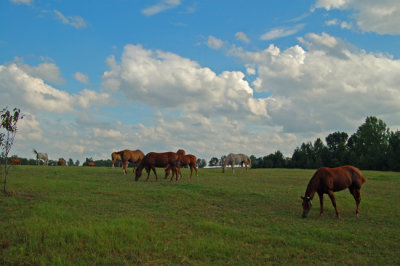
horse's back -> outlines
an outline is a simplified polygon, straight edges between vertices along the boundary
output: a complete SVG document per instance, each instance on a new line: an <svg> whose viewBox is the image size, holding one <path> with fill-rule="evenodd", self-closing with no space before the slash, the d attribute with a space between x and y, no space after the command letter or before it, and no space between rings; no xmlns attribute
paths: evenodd
<svg viewBox="0 0 400 266"><path fill-rule="evenodd" d="M321 189L326 189L335 191L339 191L347 188L354 185L360 188L363 183L365 183L365 179L358 168L348 165L342 166L334 168L322 167L317 170L316 174L316 178L320 178L320 183Z"/></svg>
<svg viewBox="0 0 400 266"><path fill-rule="evenodd" d="M150 166L159 167L165 167L170 164L174 164L174 163L179 161L179 155L173 152L165 152L163 153L151 152L147 154L146 154L143 159L143 163Z"/></svg>

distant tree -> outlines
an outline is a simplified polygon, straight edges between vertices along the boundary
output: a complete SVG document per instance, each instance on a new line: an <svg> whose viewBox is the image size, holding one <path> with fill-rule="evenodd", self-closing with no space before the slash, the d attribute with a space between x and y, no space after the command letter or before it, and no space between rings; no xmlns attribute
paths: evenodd
<svg viewBox="0 0 400 266"><path fill-rule="evenodd" d="M74 166L74 163L72 158L69 158L67 164L69 166Z"/></svg>
<svg viewBox="0 0 400 266"><path fill-rule="evenodd" d="M16 108L13 109L13 113L6 108L4 108L0 113L0 130L1 128L0 136L0 140L1 156L4 161L4 172L3 191L6 195L7 191L6 188L8 175L10 167L8 164L8 155L13 145L17 131L17 124L20 119L23 119L23 115L20 113L20 109ZM3 172L0 168L2 174L3 176Z"/></svg>
<svg viewBox="0 0 400 266"><path fill-rule="evenodd" d="M330 155L330 157L329 166L334 167L335 167L349 163L348 160L348 150L346 145L348 140L348 134L345 132L336 132L329 134L326 138L327 145Z"/></svg>
<svg viewBox="0 0 400 266"><path fill-rule="evenodd" d="M221 157L217 165L222 166L222 165L225 160L227 156L225 155L221 156Z"/></svg>
<svg viewBox="0 0 400 266"><path fill-rule="evenodd" d="M400 171L400 131L395 131L397 132L391 132L389 136L389 145L387 155L387 163L390 170L399 171Z"/></svg>
<svg viewBox="0 0 400 266"><path fill-rule="evenodd" d="M387 165L385 161L387 157L387 153L389 145L389 130L386 125L382 120L375 117L367 117L364 124L359 127L356 133L351 136L348 142L348 147L352 149L351 160L362 169L383 170L387 168Z"/></svg>
<svg viewBox="0 0 400 266"><path fill-rule="evenodd" d="M219 162L218 158L214 157L212 157L211 160L210 160L208 165L211 166L218 166L218 162Z"/></svg>
<svg viewBox="0 0 400 266"><path fill-rule="evenodd" d="M81 161L77 160L76 159L75 166L80 166L80 162Z"/></svg>
<svg viewBox="0 0 400 266"><path fill-rule="evenodd" d="M202 159L198 158L196 162L197 163L197 167L200 168L204 168L207 164L205 159Z"/></svg>

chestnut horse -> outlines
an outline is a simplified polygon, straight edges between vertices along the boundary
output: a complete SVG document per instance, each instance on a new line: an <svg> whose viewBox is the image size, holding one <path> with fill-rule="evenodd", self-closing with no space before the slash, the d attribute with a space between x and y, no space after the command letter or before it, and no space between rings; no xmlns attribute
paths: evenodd
<svg viewBox="0 0 400 266"><path fill-rule="evenodd" d="M317 191L320 201L320 215L323 216L323 194L328 194L335 209L337 217L340 218L338 210L336 206L336 201L334 196L334 192L343 190L347 188L353 196L356 202L356 217L359 213L359 207L361 199L360 192L360 188L366 181L358 168L351 166L343 166L335 168L322 167L318 169L309 182L304 197L301 196L302 199L303 213L302 217L305 218L312 206L312 199Z"/></svg>
<svg viewBox="0 0 400 266"><path fill-rule="evenodd" d="M129 150L125 150L118 152L121 156L123 168L123 171L126 176L127 172L128 163L131 162L134 164L133 168L133 172L135 172L136 167L136 163L140 163L143 158L145 157L144 153L140 150L133 150L135 151Z"/></svg>
<svg viewBox="0 0 400 266"><path fill-rule="evenodd" d="M120 152L112 152L111 156L112 160L112 168L114 168L114 165L117 160L118 162L118 166L119 168L122 161L121 154L120 155L121 151Z"/></svg>
<svg viewBox="0 0 400 266"><path fill-rule="evenodd" d="M57 166L66 166L66 161L62 158L60 158L57 164L59 165Z"/></svg>
<svg viewBox="0 0 400 266"><path fill-rule="evenodd" d="M21 162L19 158L9 158L8 160L11 165L21 165Z"/></svg>
<svg viewBox="0 0 400 266"><path fill-rule="evenodd" d="M181 149L177 151L177 153L180 157L180 166L189 166L190 168L190 179L191 179L193 171L193 167L194 168L196 172L196 176L198 176L198 171L196 166L197 162L197 157L191 154L186 155L184 150ZM169 175L169 173L171 169L169 165L165 170L165 180ZM181 177L182 179L182 174Z"/></svg>
<svg viewBox="0 0 400 266"><path fill-rule="evenodd" d="M170 167L173 173L170 181L174 180L173 179L174 175L176 175L176 182L178 179L178 172L180 173L179 165L180 159L177 153L172 152L168 152L160 153L150 152L143 158L138 167L136 171L135 181L138 181L142 174L142 169L146 169L148 175L146 181L149 181L150 171L152 169L156 177L157 182L158 178L155 168L158 167Z"/></svg>

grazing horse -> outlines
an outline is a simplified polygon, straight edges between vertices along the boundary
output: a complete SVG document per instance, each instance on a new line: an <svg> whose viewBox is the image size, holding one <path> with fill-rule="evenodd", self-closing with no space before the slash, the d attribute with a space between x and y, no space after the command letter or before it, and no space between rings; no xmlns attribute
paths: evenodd
<svg viewBox="0 0 400 266"><path fill-rule="evenodd" d="M343 166L335 168L322 167L318 169L309 182L304 197L301 195L303 210L303 218L307 217L307 215L312 206L312 199L317 191L320 201L320 215L323 216L323 194L328 194L335 209L337 218L340 218L338 210L336 206L336 201L334 196L334 192L343 190L347 188L353 196L356 202L356 217L359 213L359 207L361 199L360 192L360 188L366 181L358 168L351 166Z"/></svg>
<svg viewBox="0 0 400 266"><path fill-rule="evenodd" d="M180 166L189 166L191 174L190 175L190 179L191 179L193 171L194 168L196 172L196 176L198 176L198 171L196 166L197 162L197 157L191 154L186 155L184 150L181 150L181 149L177 151L177 153L180 157ZM171 169L169 165L165 170L165 180L169 175L169 173ZM182 174L181 177L182 179Z"/></svg>
<svg viewBox="0 0 400 266"><path fill-rule="evenodd" d="M146 169L147 173L148 173L146 181L149 181L150 171L152 169L156 177L157 182L158 178L155 168L158 167L170 167L173 173L170 181L174 180L173 179L174 175L176 175L176 182L178 179L178 171L181 174L179 167L180 159L178 154L173 152L168 152L160 153L150 152L143 158L138 167L136 171L135 181L138 181L142 174L142 169Z"/></svg>
<svg viewBox="0 0 400 266"><path fill-rule="evenodd" d="M33 151L36 155L37 165L39 165L39 160L43 160L45 165L47 166L48 164L48 157L47 153L41 153L37 152L34 148Z"/></svg>
<svg viewBox="0 0 400 266"><path fill-rule="evenodd" d="M117 160L118 160L118 166L119 168L122 161L121 154L120 154L122 151L118 152L112 152L111 156L112 160L112 168L114 168L114 165Z"/></svg>
<svg viewBox="0 0 400 266"><path fill-rule="evenodd" d="M118 152L121 156L121 157L123 164L123 171L126 176L127 172L128 163L131 162L132 162L134 166L133 167L133 172L135 172L136 167L136 163L140 163L143 158L145 157L144 153L140 150L133 150L135 151L129 150L125 150Z"/></svg>
<svg viewBox="0 0 400 266"><path fill-rule="evenodd" d="M19 158L9 158L8 160L11 165L21 165L21 162Z"/></svg>
<svg viewBox="0 0 400 266"><path fill-rule="evenodd" d="M91 166L91 167L95 166L95 163L93 162L89 162L88 161L87 166Z"/></svg>
<svg viewBox="0 0 400 266"><path fill-rule="evenodd" d="M62 158L60 158L57 164L59 165L57 166L66 166L66 161Z"/></svg>
<svg viewBox="0 0 400 266"><path fill-rule="evenodd" d="M231 154L228 154L222 165L222 170L223 174L225 172L225 168L227 164L230 164L232 168L232 172L234 175L234 165L236 164L240 164L243 169L243 164L245 165L246 171L248 170L248 166L251 166L251 161L249 157L247 155L243 154L235 154L229 153Z"/></svg>

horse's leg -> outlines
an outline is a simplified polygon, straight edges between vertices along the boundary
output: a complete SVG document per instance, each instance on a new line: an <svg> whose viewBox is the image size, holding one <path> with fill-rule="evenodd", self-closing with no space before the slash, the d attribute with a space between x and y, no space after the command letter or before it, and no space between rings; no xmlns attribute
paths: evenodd
<svg viewBox="0 0 400 266"><path fill-rule="evenodd" d="M336 202L333 191L331 189L330 191L329 189L328 194L331 200L332 204L334 207L336 212L337 218L341 218L340 217L336 204Z"/></svg>
<svg viewBox="0 0 400 266"><path fill-rule="evenodd" d="M193 171L193 167L194 166L190 165L190 179L191 179Z"/></svg>
<svg viewBox="0 0 400 266"><path fill-rule="evenodd" d="M234 166L233 162L231 166L232 168L232 174L234 174Z"/></svg>
<svg viewBox="0 0 400 266"><path fill-rule="evenodd" d="M112 168L114 168L114 166L115 160L113 158L112 163Z"/></svg>
<svg viewBox="0 0 400 266"><path fill-rule="evenodd" d="M150 174L151 170L150 167L146 167L145 170L146 168L147 176L146 181L150 180L149 179Z"/></svg>
<svg viewBox="0 0 400 266"><path fill-rule="evenodd" d="M176 167L177 171L178 173L179 171L180 177L181 179L183 177L181 172L181 168L180 167ZM178 178L178 176L176 177ZM177 180L178 180L179 179L177 179Z"/></svg>
<svg viewBox="0 0 400 266"><path fill-rule="evenodd" d="M176 172L177 170L176 175L176 183L178 180L178 171L180 175L180 178L182 178L181 168L180 167L176 167Z"/></svg>
<svg viewBox="0 0 400 266"><path fill-rule="evenodd" d="M152 167L152 169L155 175L156 179L157 182L158 180L158 178L155 167Z"/></svg>
<svg viewBox="0 0 400 266"><path fill-rule="evenodd" d="M196 176L198 177L198 170L195 164L194 166L193 166L196 172Z"/></svg>
<svg viewBox="0 0 400 266"><path fill-rule="evenodd" d="M127 168L127 164L128 162L127 161L123 161L123 165L122 163L123 168L123 172L126 176L127 173L126 168Z"/></svg>
<svg viewBox="0 0 400 266"><path fill-rule="evenodd" d="M320 194L318 191L318 195L320 200L320 216L322 216L324 211L323 210L323 195L322 191Z"/></svg>
<svg viewBox="0 0 400 266"><path fill-rule="evenodd" d="M356 215L358 218L359 212L359 207L361 199L360 192L360 188L357 188L352 186L348 188L350 192L353 196L356 202Z"/></svg>
<svg viewBox="0 0 400 266"><path fill-rule="evenodd" d="M170 171L170 167L169 164L165 170L165 178L163 179L167 179L168 175L169 176Z"/></svg>
<svg viewBox="0 0 400 266"><path fill-rule="evenodd" d="M171 183L172 181L175 173L176 174L177 174L176 167L172 167L171 169L172 171L172 175L170 181Z"/></svg>

